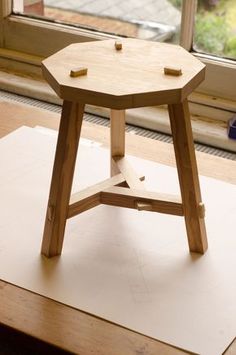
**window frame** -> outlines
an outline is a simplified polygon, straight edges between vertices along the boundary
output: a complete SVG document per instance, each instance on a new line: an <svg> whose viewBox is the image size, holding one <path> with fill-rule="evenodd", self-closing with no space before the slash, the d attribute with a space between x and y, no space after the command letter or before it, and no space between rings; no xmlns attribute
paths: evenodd
<svg viewBox="0 0 236 355"><path fill-rule="evenodd" d="M236 92L235 88L236 76L236 61L217 57L212 55L209 55L201 53L197 53L193 51L193 42L194 28L195 16L197 9L197 0L183 0L182 11L181 32L180 41L180 45L190 52L199 59L206 65L206 77L204 82L198 87L197 91L206 94L210 96L214 96L219 97L233 101L236 101Z"/></svg>
<svg viewBox="0 0 236 355"><path fill-rule="evenodd" d="M13 5L11 0L1 0L0 11L0 44L1 48L11 51L15 51L32 55L39 58L46 57L63 47L73 42L89 41L112 38L116 38L116 36L74 27L55 23L42 20L25 17L12 14ZM192 52L192 48L194 25L194 17L198 0L183 0L182 11L181 37L180 44L187 50L191 52L207 65L206 79L199 87L197 91L208 95L222 98L227 100L236 101L236 91L234 87L236 80L236 61L222 59L207 55ZM47 41L45 46L45 37Z"/></svg>

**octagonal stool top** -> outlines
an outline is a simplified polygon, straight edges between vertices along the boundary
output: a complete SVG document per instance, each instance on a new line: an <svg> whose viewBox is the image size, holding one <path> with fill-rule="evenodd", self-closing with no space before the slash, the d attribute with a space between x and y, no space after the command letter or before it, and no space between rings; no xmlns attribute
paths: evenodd
<svg viewBox="0 0 236 355"><path fill-rule="evenodd" d="M205 66L180 46L169 44L133 39L122 39L122 43L117 43L113 40L98 41L72 44L53 55L43 61L43 75L60 98L71 101L77 101L118 110L162 104L173 104L181 102L204 80Z"/></svg>

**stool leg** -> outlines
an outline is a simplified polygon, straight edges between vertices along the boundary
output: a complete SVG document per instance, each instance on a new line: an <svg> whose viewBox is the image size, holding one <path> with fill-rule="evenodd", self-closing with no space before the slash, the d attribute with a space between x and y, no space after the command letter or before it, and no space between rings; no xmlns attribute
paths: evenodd
<svg viewBox="0 0 236 355"><path fill-rule="evenodd" d="M207 249L207 240L204 217L201 209L202 205L200 188L195 154L189 110L187 99L183 103L171 105L168 106L171 126L176 159L178 173L183 205L186 226L189 246L190 251L193 252L204 253Z"/></svg>
<svg viewBox="0 0 236 355"><path fill-rule="evenodd" d="M124 156L125 154L125 110L111 110L110 121L110 135L111 163L110 168L111 172L111 176L113 176L120 172L117 166L116 166L112 160L112 157L120 156Z"/></svg>
<svg viewBox="0 0 236 355"><path fill-rule="evenodd" d="M77 152L78 144L80 136L82 122L84 110L84 105L67 101L64 101L62 109L62 113L57 144L54 163L48 204L41 251L45 256L50 257L60 255L62 250L66 222L69 202L70 197Z"/></svg>

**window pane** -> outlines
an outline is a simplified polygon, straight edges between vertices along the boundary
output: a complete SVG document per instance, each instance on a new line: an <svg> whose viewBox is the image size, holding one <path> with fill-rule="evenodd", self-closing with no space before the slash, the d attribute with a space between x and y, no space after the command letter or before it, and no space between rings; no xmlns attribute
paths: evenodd
<svg viewBox="0 0 236 355"><path fill-rule="evenodd" d="M61 22L104 32L126 36L159 41L178 42L181 17L181 0L90 0L14 0L14 12L36 17L41 16Z"/></svg>
<svg viewBox="0 0 236 355"><path fill-rule="evenodd" d="M236 59L236 0L198 0L198 7L195 24L194 49L197 51L215 55L227 58Z"/></svg>

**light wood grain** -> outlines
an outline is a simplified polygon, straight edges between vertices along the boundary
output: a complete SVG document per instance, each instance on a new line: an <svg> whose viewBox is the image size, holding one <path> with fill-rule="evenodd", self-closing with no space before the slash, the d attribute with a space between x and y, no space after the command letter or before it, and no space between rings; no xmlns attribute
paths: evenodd
<svg viewBox="0 0 236 355"><path fill-rule="evenodd" d="M118 168L117 164L114 163L113 158L117 156L122 157L125 155L125 110L111 110L110 117L110 151L111 155L110 166L111 176L115 175L120 172L119 168Z"/></svg>
<svg viewBox="0 0 236 355"><path fill-rule="evenodd" d="M205 66L180 46L174 46L169 44L131 39L122 39L123 49L118 51L114 50L114 41L112 40L73 44L69 46L43 61L43 74L45 78L50 85L61 98L74 101L78 100L86 103L118 110L130 108L152 106L165 103L167 104L176 103L184 99L203 81L205 73ZM68 76L68 67L74 67L79 66L88 68L88 75L75 80ZM163 73L163 67L173 66L173 61L175 66L182 69L183 75L176 77L168 76Z"/></svg>
<svg viewBox="0 0 236 355"><path fill-rule="evenodd" d="M63 104L61 120L53 170L50 191L42 244L42 254L49 257L55 256L61 254L67 215L72 184L77 151L81 128L84 110L84 105L80 105L75 103L65 101Z"/></svg>
<svg viewBox="0 0 236 355"><path fill-rule="evenodd" d="M204 218L200 218L199 213L199 205L202 201L199 183L198 173L193 142L191 125L187 99L183 103L169 106L169 112L176 160L180 186L182 198L185 220L190 251L193 252L204 253L207 249L207 239Z"/></svg>
<svg viewBox="0 0 236 355"><path fill-rule="evenodd" d="M141 189L141 190L145 188L143 183L140 181L140 177L138 175L131 166L127 158L125 157L112 157L113 165L117 165L117 166L119 170L122 174L124 176L125 180L130 188L137 189Z"/></svg>
<svg viewBox="0 0 236 355"><path fill-rule="evenodd" d="M101 192L101 196L100 199L101 203L114 206L117 206L134 209L137 209L137 202L153 206L150 211L169 214L183 216L183 210L181 200L176 196L147 191L143 191L132 189L125 188L121 187L112 187Z"/></svg>

